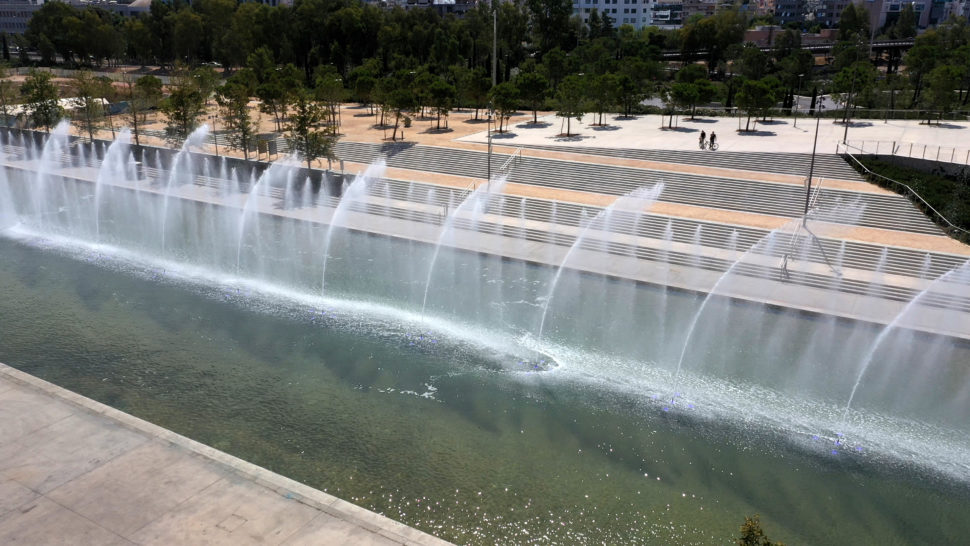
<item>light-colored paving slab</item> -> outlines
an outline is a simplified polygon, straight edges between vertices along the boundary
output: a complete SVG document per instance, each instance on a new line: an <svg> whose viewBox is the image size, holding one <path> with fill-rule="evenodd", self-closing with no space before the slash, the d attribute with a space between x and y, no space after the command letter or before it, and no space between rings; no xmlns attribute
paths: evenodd
<svg viewBox="0 0 970 546"><path fill-rule="evenodd" d="M599 130L580 123L572 125L575 136L568 138L559 137L560 129L559 119L551 113L539 118L549 125L542 127L528 126L523 120L512 124L510 134L502 137L501 144L505 146L538 145L577 146L696 151L699 131L716 132L720 151L777 152L811 153L815 137L815 119L799 118L796 126L792 118L779 118L768 124L759 124L756 131L749 133L738 133L739 117L701 118L693 120L684 117L678 118L676 130L661 129L661 115L640 116L634 119L621 119L610 116L609 122L613 130ZM846 136L849 142L904 142L946 147L963 146L970 134L970 122L949 122L941 126L928 126L915 120L858 120L850 126L846 135L844 125L825 118L818 123L818 153L835 153L837 144ZM479 132L457 138L464 142L485 143L488 136L483 126ZM740 121L742 128L745 120L742 116Z"/></svg>
<svg viewBox="0 0 970 546"><path fill-rule="evenodd" d="M261 544L434 545L446 542L91 400L0 364L0 544L56 545L61 544L113 545L118 544Z"/></svg>

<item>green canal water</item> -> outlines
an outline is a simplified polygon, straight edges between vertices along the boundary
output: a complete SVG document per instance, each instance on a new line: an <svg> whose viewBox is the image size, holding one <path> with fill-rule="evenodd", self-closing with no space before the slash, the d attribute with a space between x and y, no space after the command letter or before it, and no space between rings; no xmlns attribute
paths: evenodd
<svg viewBox="0 0 970 546"><path fill-rule="evenodd" d="M316 308L241 289L208 286L151 270L0 238L0 361L324 491L459 544L731 544L745 515L759 514L770 538L792 544L958 544L970 537L970 486L959 478L863 449L834 449L832 439L782 431L715 412L667 411L649 398L563 370L533 371L508 364L511 356L401 322L354 312L355 304L347 302Z"/></svg>

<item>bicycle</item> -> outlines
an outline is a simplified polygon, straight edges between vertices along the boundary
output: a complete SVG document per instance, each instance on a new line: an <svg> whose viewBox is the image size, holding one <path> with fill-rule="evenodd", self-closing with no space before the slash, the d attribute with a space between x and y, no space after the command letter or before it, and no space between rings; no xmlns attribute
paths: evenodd
<svg viewBox="0 0 970 546"><path fill-rule="evenodd" d="M710 142L710 143L707 147L707 149L711 151L715 151L718 149L719 145L718 145L715 140L714 142ZM701 149L704 149L704 146L702 144Z"/></svg>

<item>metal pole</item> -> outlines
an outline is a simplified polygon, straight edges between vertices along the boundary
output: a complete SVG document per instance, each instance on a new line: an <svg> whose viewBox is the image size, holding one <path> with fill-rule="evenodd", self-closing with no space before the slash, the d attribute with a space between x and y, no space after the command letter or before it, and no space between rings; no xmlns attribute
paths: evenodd
<svg viewBox="0 0 970 546"><path fill-rule="evenodd" d="M844 121L845 125L843 139L843 144L846 144L847 135L847 131L849 126L849 103L853 94L854 90L855 81L855 77L853 77L852 86L851 86L849 95L846 97L845 114L845 119Z"/></svg>
<svg viewBox="0 0 970 546"><path fill-rule="evenodd" d="M493 87L497 85L497 5L493 3L493 41L492 64L492 85Z"/></svg>
<svg viewBox="0 0 970 546"><path fill-rule="evenodd" d="M795 98L795 107L794 122L793 127L797 128L797 116L799 108L799 104L798 95L800 92L801 84L801 80L804 74L798 74L798 87L796 91Z"/></svg>
<svg viewBox="0 0 970 546"><path fill-rule="evenodd" d="M807 217L809 209L812 183L816 153L820 120L817 116L817 121L813 146L813 150L811 158L809 175L807 180L804 213L802 221L802 226L807 226Z"/></svg>
<svg viewBox="0 0 970 546"><path fill-rule="evenodd" d="M492 133L491 128L493 113L490 104L487 127L487 176L487 187L490 192L491 172L492 146Z"/></svg>

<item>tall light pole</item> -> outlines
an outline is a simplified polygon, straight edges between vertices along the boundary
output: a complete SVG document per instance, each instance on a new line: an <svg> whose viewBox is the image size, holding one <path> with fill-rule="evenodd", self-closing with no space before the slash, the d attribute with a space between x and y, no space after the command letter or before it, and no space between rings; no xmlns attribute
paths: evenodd
<svg viewBox="0 0 970 546"><path fill-rule="evenodd" d="M493 41L492 64L492 85L494 88L497 84L497 13L498 9L496 3L493 3Z"/></svg>
<svg viewBox="0 0 970 546"><path fill-rule="evenodd" d="M492 129L491 129L493 118L493 106L490 102L487 121L487 186L490 192L491 172L492 146Z"/></svg>
<svg viewBox="0 0 970 546"><path fill-rule="evenodd" d="M798 98L800 91L802 77L806 74L798 74L798 84L795 95L795 109L794 122L793 126L797 129L797 116L799 108L799 102Z"/></svg>
<svg viewBox="0 0 970 546"><path fill-rule="evenodd" d="M854 88L856 83L855 74L853 74L853 78L849 93L846 98L845 111L845 116L844 123L845 123L843 139L843 144L847 146L847 132L849 125L849 103L851 99L854 92Z"/></svg>

